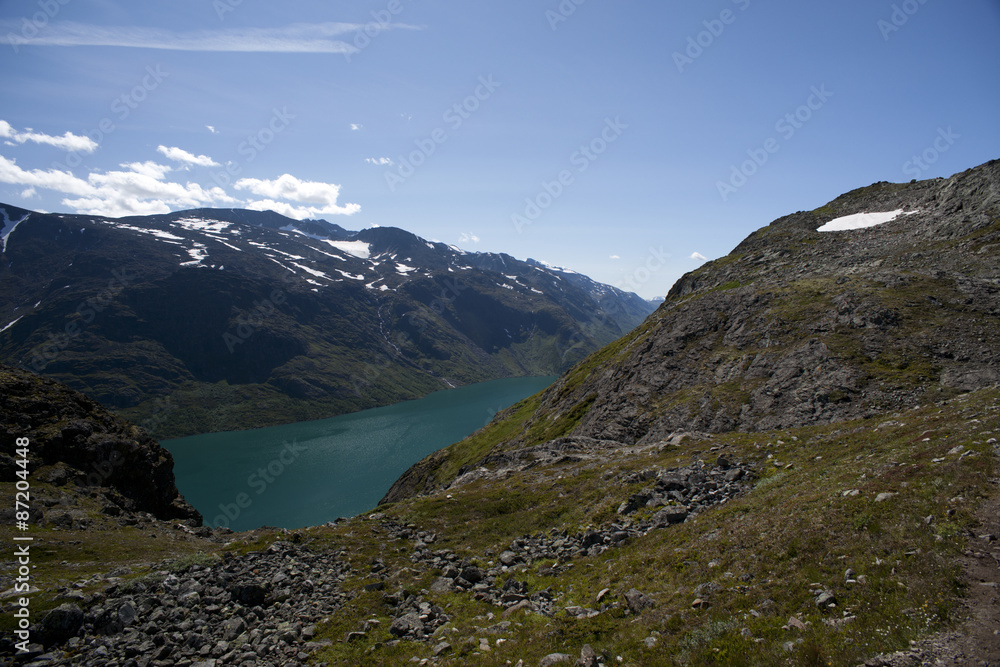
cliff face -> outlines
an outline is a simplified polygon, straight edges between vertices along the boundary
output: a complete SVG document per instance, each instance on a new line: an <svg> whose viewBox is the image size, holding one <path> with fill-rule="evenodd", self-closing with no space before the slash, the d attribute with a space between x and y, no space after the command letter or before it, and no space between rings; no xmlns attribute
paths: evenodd
<svg viewBox="0 0 1000 667"><path fill-rule="evenodd" d="M147 512L160 519L183 519L194 525L201 525L201 516L179 493L175 485L172 455L141 429L118 418L91 399L58 383L12 367L0 365L0 481L13 482L17 468L13 456L17 438L28 438L30 442L29 470L33 473L43 467L44 482L88 488L109 487L121 512Z"/></svg>
<svg viewBox="0 0 1000 667"><path fill-rule="evenodd" d="M938 400L1000 382L1000 292L1000 160L948 178L903 184L878 183L846 194L817 210L789 215L752 234L727 256L707 264L678 281L661 307L638 329L577 365L532 403L509 413L503 436L482 435L476 446L460 445L416 464L390 491L387 501L451 483L456 471L469 470L487 453L521 448L569 434L629 445L659 442L679 431L752 431L792 427L857 418ZM817 232L826 222L856 213L897 211L908 213L888 223L862 230Z"/></svg>

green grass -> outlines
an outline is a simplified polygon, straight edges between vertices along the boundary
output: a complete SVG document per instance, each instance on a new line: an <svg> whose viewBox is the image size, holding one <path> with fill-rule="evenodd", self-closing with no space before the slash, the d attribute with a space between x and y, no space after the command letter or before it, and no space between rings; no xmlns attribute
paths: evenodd
<svg viewBox="0 0 1000 667"><path fill-rule="evenodd" d="M481 479L449 492L398 503L387 510L389 515L440 535L436 548L448 548L485 564L487 552L500 553L516 537L543 533L556 526L573 532L614 521L617 504L644 486L617 483L627 472L653 467L670 468L709 455L708 445L734 459L757 462L762 472L752 492L688 522L635 539L594 558L577 558L561 575L541 575L542 562L506 573L536 590L549 589L557 598L557 609L575 604L597 609L596 592L610 587L601 615L585 620L520 613L500 646L482 629L501 620L500 612L461 593L427 598L445 608L452 620L444 634L454 649L439 665L533 663L554 650L576 655L584 643L627 664L753 665L790 664L854 665L877 653L897 650L954 622L960 593L955 557L964 549L976 502L997 490L989 481L996 464L981 432L999 430L998 391L986 391L940 406L932 405L890 417L779 432L726 434L674 448L533 469L496 483ZM368 593L321 633L335 642L316 658L338 665L376 657L385 664L430 656L430 644L391 642L377 630L355 646L339 641L367 613L380 617L383 629L392 617ZM623 604L621 594L634 586L649 595L657 605L636 618ZM834 593L840 602L834 613L817 610L811 590L815 584ZM712 581L721 587L704 609L692 608L695 586ZM427 587L435 573L419 576L408 571L386 587ZM480 655L478 640L465 644L462 639L489 636L492 651ZM791 615L808 624L806 632L783 629ZM847 567L868 578L865 584L845 584ZM945 453L959 443L976 453L963 459ZM407 543L386 545L386 552L405 559ZM857 618L837 628L826 623L846 613ZM355 537L367 522L348 522ZM897 494L884 503L874 500L883 491ZM642 641L652 635L658 640L651 649ZM859 496L842 495L857 488Z"/></svg>

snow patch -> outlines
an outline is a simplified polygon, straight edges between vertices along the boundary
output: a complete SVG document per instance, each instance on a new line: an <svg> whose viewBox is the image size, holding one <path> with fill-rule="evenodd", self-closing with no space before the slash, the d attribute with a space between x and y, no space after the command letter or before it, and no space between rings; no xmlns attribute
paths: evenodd
<svg viewBox="0 0 1000 667"><path fill-rule="evenodd" d="M31 215L29 214L16 221L11 220L5 208L0 208L0 212L2 212L3 224L0 228L0 252L4 252L6 247L7 238L19 224L25 221Z"/></svg>
<svg viewBox="0 0 1000 667"><path fill-rule="evenodd" d="M824 232L843 231L867 228L893 221L902 215L911 215L920 211L913 211L905 212L901 209L888 212L865 212L841 217L828 222L817 229L818 232Z"/></svg>
<svg viewBox="0 0 1000 667"><path fill-rule="evenodd" d="M234 250L242 252L242 249L229 243L221 238L209 234L205 234L210 238Z"/></svg>
<svg viewBox="0 0 1000 667"><path fill-rule="evenodd" d="M6 325L3 329L0 329L0 333L1 333L12 327L15 324L21 319L23 318L23 315L22 315Z"/></svg>
<svg viewBox="0 0 1000 667"><path fill-rule="evenodd" d="M230 226L231 223L217 220L198 218L185 218L177 220L173 223L187 230L220 233Z"/></svg>
<svg viewBox="0 0 1000 667"><path fill-rule="evenodd" d="M412 271L416 270L415 267L411 267L400 263L396 263L396 269L399 274L404 276L408 275Z"/></svg>
<svg viewBox="0 0 1000 667"><path fill-rule="evenodd" d="M336 259L339 261L346 262L347 260L343 257L339 255L334 255L319 249L311 245L307 246L312 250L318 253L331 258Z"/></svg>
<svg viewBox="0 0 1000 667"><path fill-rule="evenodd" d="M345 277L350 279L362 281L365 279L363 274L358 274L360 275L355 276L347 272L340 270L341 269L336 269L338 273L339 273Z"/></svg>
<svg viewBox="0 0 1000 667"><path fill-rule="evenodd" d="M369 259L371 254L371 249L370 244L360 241L338 241L324 240L324 242L341 251L361 259Z"/></svg>
<svg viewBox="0 0 1000 667"><path fill-rule="evenodd" d="M268 255L264 256L269 259L283 268L294 274L296 274L295 270L286 266L276 259Z"/></svg>
<svg viewBox="0 0 1000 667"><path fill-rule="evenodd" d="M327 239L326 237L322 237L299 229L290 224L280 228L280 230L288 232L292 232L315 240L326 241Z"/></svg>
<svg viewBox="0 0 1000 667"><path fill-rule="evenodd" d="M209 256L205 245L194 241L194 248L187 249L188 254L192 257L192 261L183 262L179 265L184 266L193 266L198 265Z"/></svg>
<svg viewBox="0 0 1000 667"><path fill-rule="evenodd" d="M108 223L114 227L151 235L159 239L169 242L184 242L184 238L167 232L155 229L145 228L135 226L121 223Z"/></svg>
<svg viewBox="0 0 1000 667"><path fill-rule="evenodd" d="M298 263L294 262L293 261L293 265L314 276L317 277L329 280L330 279L328 275L320 271L310 268ZM317 282L312 284L318 284Z"/></svg>
<svg viewBox="0 0 1000 667"><path fill-rule="evenodd" d="M563 267L556 266L545 262L541 263L545 265L545 267L553 271L566 274L579 274L576 271Z"/></svg>
<svg viewBox="0 0 1000 667"><path fill-rule="evenodd" d="M289 253L276 248L267 248L272 251L280 254L292 260L304 260L305 257Z"/></svg>

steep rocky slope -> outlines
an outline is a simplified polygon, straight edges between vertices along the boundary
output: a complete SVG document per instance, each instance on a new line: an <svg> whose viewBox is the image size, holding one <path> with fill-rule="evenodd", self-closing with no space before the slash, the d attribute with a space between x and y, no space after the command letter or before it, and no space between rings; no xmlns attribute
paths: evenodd
<svg viewBox="0 0 1000 667"><path fill-rule="evenodd" d="M16 481L15 444L20 437L29 440L28 472L42 481L61 487L72 494L89 489L102 490L105 513L114 515L142 512L162 520L181 519L200 527L202 517L179 493L174 483L172 455L141 429L115 416L91 399L60 384L19 369L0 364L0 481L11 484ZM36 503L33 507L32 522L45 522L43 507ZM4 516L4 523L12 523L12 516ZM57 508L61 521L68 518ZM5 515L12 512L3 507Z"/></svg>
<svg viewBox="0 0 1000 667"><path fill-rule="evenodd" d="M1000 383L1000 250L1000 160L948 178L905 184L878 183L846 194L815 211L791 214L752 234L729 254L680 279L663 304L642 326L570 370L537 400L510 410L508 423L493 430L503 435L475 437L418 463L389 491L388 500L444 485L491 453L522 448L565 435L593 437L616 445L659 442L682 430L713 432L767 430L864 417ZM911 213L872 228L833 232L816 231L826 222L857 213L898 210Z"/></svg>

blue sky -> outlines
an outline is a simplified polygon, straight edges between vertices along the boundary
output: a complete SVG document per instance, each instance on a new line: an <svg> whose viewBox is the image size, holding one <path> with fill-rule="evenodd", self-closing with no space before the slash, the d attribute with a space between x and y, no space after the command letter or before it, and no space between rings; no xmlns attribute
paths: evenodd
<svg viewBox="0 0 1000 667"><path fill-rule="evenodd" d="M642 2L595 0L513 0L487 4L446 0L384 0L349 2L234 0L149 0L139 3L78 0L0 1L0 201L36 210L127 215L206 206L269 208L297 217L321 217L351 229L391 225L471 250L505 252L565 266L650 297L664 294L681 274L728 252L751 231L782 215L819 206L847 190L876 182L947 176L1000 156L1000 3L996 0L844 0L834 3L745 0Z"/></svg>

